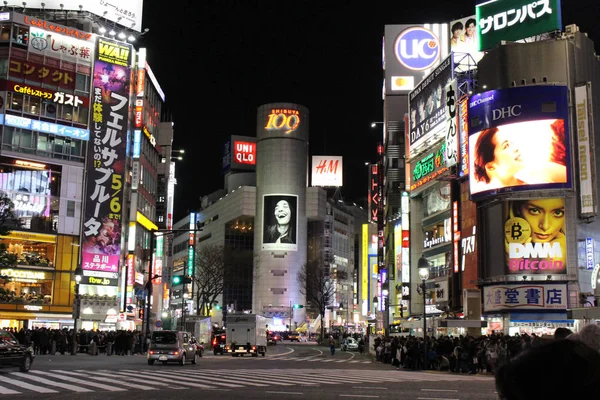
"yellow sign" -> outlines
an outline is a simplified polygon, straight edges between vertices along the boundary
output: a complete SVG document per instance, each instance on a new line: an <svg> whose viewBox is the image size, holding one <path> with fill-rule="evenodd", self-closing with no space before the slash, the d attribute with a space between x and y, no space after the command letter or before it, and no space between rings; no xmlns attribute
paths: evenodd
<svg viewBox="0 0 600 400"><path fill-rule="evenodd" d="M126 67L128 67L131 53L131 47L127 44L121 44L115 41L109 41L100 37L98 40L98 59L102 61Z"/></svg>
<svg viewBox="0 0 600 400"><path fill-rule="evenodd" d="M140 212L138 211L136 215L136 221L143 226L148 230L158 230L158 227L151 221L145 216Z"/></svg>
<svg viewBox="0 0 600 400"><path fill-rule="evenodd" d="M369 233L368 224L362 224L362 262L361 285L361 300L368 301L369 294L369 276L370 278L369 269L368 257L369 253Z"/></svg>
<svg viewBox="0 0 600 400"><path fill-rule="evenodd" d="M266 130L278 130L285 129L285 133L289 133L297 129L301 121L300 120L299 111L291 109L272 109L270 114L268 115L268 119L267 123L265 127Z"/></svg>
<svg viewBox="0 0 600 400"><path fill-rule="evenodd" d="M0 236L0 238L7 239L18 239L22 240L39 242L48 243L56 243L56 236L54 235L35 233L24 232L16 231L12 231L9 235L5 236Z"/></svg>
<svg viewBox="0 0 600 400"><path fill-rule="evenodd" d="M30 280L42 280L46 279L44 272L38 271L22 270L8 269L0 270L0 275L9 277L18 281L23 279Z"/></svg>

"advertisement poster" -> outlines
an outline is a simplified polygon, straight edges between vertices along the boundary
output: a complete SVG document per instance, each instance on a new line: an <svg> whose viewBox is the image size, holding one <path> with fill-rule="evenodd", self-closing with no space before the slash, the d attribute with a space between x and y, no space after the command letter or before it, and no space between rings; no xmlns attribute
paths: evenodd
<svg viewBox="0 0 600 400"><path fill-rule="evenodd" d="M540 86L519 87L483 92L469 98L469 173L470 190L472 198L509 192L529 190L571 188L568 167L570 163L567 86Z"/></svg>
<svg viewBox="0 0 600 400"><path fill-rule="evenodd" d="M504 226L506 274L535 274L554 275L567 273L567 254L565 204L565 198L542 198L538 199L515 200L504 202L503 216L504 220Z"/></svg>
<svg viewBox="0 0 600 400"><path fill-rule="evenodd" d="M488 50L503 41L515 41L556 30L562 30L561 0L503 0L501 1L488 1L476 6L476 18L479 22L479 51Z"/></svg>
<svg viewBox="0 0 600 400"><path fill-rule="evenodd" d="M476 63L480 61L484 53L479 51L479 47L478 26L476 16L474 15L468 17L456 20L450 22L450 49L453 54L454 66L460 68L460 71L466 71L476 67Z"/></svg>
<svg viewBox="0 0 600 400"><path fill-rule="evenodd" d="M409 121L410 125L409 142L409 154L411 158L418 154L427 147L428 142L434 143L444 135L446 98L445 88L449 85L452 80L452 63L449 56L409 94ZM435 133L439 134L441 137L436 137Z"/></svg>
<svg viewBox="0 0 600 400"><path fill-rule="evenodd" d="M340 156L312 156L312 169L311 178L312 186L333 187L339 187L343 185L343 158Z"/></svg>
<svg viewBox="0 0 600 400"><path fill-rule="evenodd" d="M296 235L297 229L297 214L298 196L294 195L279 194L263 195L263 239L262 250L297 251L297 239Z"/></svg>
<svg viewBox="0 0 600 400"><path fill-rule="evenodd" d="M93 94L93 112L91 120L91 136L87 157L87 182L85 202L85 216L82 237L82 269L96 271L118 272L121 249L123 186L125 179L125 164L131 73L129 66L131 62L131 45L102 38L98 38L97 55L94 67ZM112 61L102 61L102 52L108 52L112 57L104 57ZM126 47L128 51L112 51ZM114 54L123 55L122 59Z"/></svg>
<svg viewBox="0 0 600 400"><path fill-rule="evenodd" d="M533 310L538 309L567 309L568 292L566 284L541 284L537 285L509 285L503 286L497 285L483 287L484 305L483 310L486 312L510 309L529 309Z"/></svg>
<svg viewBox="0 0 600 400"><path fill-rule="evenodd" d="M406 94L413 90L437 65L449 55L448 37L448 24L423 24L421 25L386 25L384 33L384 44L383 48L384 54L385 89L386 95L395 95Z"/></svg>
<svg viewBox="0 0 600 400"><path fill-rule="evenodd" d="M576 141L577 149L579 190L580 213L582 217L588 217L597 215L596 193L597 189L596 176L595 172L596 166L594 147L594 134L590 135L590 120L589 116L591 108L590 105L591 95L588 97L588 90L591 94L591 84L575 87L576 134Z"/></svg>
<svg viewBox="0 0 600 400"><path fill-rule="evenodd" d="M457 80L453 79L445 88L445 96L446 100L445 105L445 112L446 126L445 131L446 139L446 147L445 162L447 167L452 167L458 163L459 151L459 139L457 123L458 123L458 104L457 100L458 95Z"/></svg>

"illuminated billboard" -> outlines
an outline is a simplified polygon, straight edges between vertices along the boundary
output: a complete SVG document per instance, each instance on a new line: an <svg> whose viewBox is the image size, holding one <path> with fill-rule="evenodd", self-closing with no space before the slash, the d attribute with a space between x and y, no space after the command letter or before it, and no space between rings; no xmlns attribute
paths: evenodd
<svg viewBox="0 0 600 400"><path fill-rule="evenodd" d="M483 311L487 312L503 310L522 310L559 309L566 310L568 306L568 289L566 284L558 284L540 283L538 284L516 285L501 285L485 286L483 289Z"/></svg>
<svg viewBox="0 0 600 400"><path fill-rule="evenodd" d="M476 17L477 16L473 15L468 17L456 20L450 22L450 50L453 54L454 65L461 71L465 71L476 67L476 63L482 58L484 53L479 51L479 36L478 34L479 28Z"/></svg>
<svg viewBox="0 0 600 400"><path fill-rule="evenodd" d="M415 88L409 95L409 122L410 126L408 147L409 145L409 156L412 158L445 136L444 128L446 121L446 116L445 112L446 104L446 93L445 88L451 83L453 74L452 62L451 57L447 57L442 63Z"/></svg>
<svg viewBox="0 0 600 400"><path fill-rule="evenodd" d="M118 272L121 250L123 187L125 181L126 143L128 124L130 87L131 45L100 38L97 53L102 53L102 45L108 46L119 51L110 54L106 61L101 60L101 54L97 54L94 68L93 93L93 123L92 138L99 144L88 147L87 162L87 183L85 199L85 211L82 235L82 269L95 271ZM104 79L114 75L115 80Z"/></svg>
<svg viewBox="0 0 600 400"><path fill-rule="evenodd" d="M446 147L445 149L446 143L442 142L434 146L427 152L410 162L410 183L409 181L411 195L415 194L419 192L429 185L425 185L431 182L433 183L437 182L436 178L448 171L445 161Z"/></svg>
<svg viewBox="0 0 600 400"><path fill-rule="evenodd" d="M286 194L271 194L263 196L263 237L262 250L273 251L297 251L297 236L298 196Z"/></svg>
<svg viewBox="0 0 600 400"><path fill-rule="evenodd" d="M506 274L567 274L567 245L566 241L567 233L564 198L539 198L520 200L506 201L503 208L506 270Z"/></svg>
<svg viewBox="0 0 600 400"><path fill-rule="evenodd" d="M343 157L339 156L312 156L312 171L311 178L312 186L335 187L339 187L343 185Z"/></svg>
<svg viewBox="0 0 600 400"><path fill-rule="evenodd" d="M68 61L74 63L83 64L91 66L93 60L94 48L93 42L78 39L68 35L64 35L32 26L29 33L29 42L28 46L31 54L35 54L41 56L51 57L56 59Z"/></svg>
<svg viewBox="0 0 600 400"><path fill-rule="evenodd" d="M424 77L430 73L432 69L448 56L448 40L449 36L447 24L425 24L421 25L385 25L384 47L385 95L406 94L414 89Z"/></svg>
<svg viewBox="0 0 600 400"><path fill-rule="evenodd" d="M504 41L515 41L552 31L562 29L561 6L560 0L502 0L500 1L488 1L476 6L476 18L479 22L479 50L487 50Z"/></svg>
<svg viewBox="0 0 600 400"><path fill-rule="evenodd" d="M237 170L254 171L256 166L256 154L257 150L256 145L256 138L243 136L232 135L225 143L223 149L223 159L222 163L223 171L226 172L229 170Z"/></svg>
<svg viewBox="0 0 600 400"><path fill-rule="evenodd" d="M570 163L569 146L568 107L567 86L543 86L539 85L489 91L471 96L469 100L469 171L470 191L472 197L497 194L510 191L567 188L571 187L568 167Z"/></svg>
<svg viewBox="0 0 600 400"><path fill-rule="evenodd" d="M142 20L143 0L122 0L113 2L104 0L88 0L84 1L80 0L27 0L26 5L27 9L45 9L47 13L49 10L74 11L87 11L100 17L104 20L107 20L140 32L142 25Z"/></svg>

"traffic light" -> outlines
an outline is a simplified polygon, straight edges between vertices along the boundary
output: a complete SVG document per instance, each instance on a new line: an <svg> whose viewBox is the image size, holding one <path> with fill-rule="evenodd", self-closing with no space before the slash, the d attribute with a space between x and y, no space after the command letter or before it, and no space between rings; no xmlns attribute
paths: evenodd
<svg viewBox="0 0 600 400"><path fill-rule="evenodd" d="M221 306L218 304L216 304L215 307L216 310L221 310Z"/></svg>
<svg viewBox="0 0 600 400"><path fill-rule="evenodd" d="M304 308L304 305L298 304L294 304L293 307L295 309L299 309Z"/></svg>
<svg viewBox="0 0 600 400"><path fill-rule="evenodd" d="M171 282L172 284L172 286L176 286L184 284L190 284L192 281L191 277L188 277L180 275L174 275Z"/></svg>

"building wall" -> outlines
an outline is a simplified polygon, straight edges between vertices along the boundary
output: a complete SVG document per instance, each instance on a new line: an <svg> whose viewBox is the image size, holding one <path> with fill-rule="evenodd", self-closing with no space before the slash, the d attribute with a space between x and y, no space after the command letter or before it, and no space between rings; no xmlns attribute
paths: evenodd
<svg viewBox="0 0 600 400"><path fill-rule="evenodd" d="M308 179L308 135L309 131L308 110L301 106L290 103L275 103L259 106L257 114L257 186L255 232L255 251L259 259L259 278L254 280L253 295L253 312L261 314L269 307L287 307L291 304L305 304L305 296L300 293L297 275L302 265L306 263L307 241L306 190ZM269 210L265 216L263 199L265 195L284 195L297 196L296 213L297 222L296 239L296 250L263 250L263 235L264 219L270 220L273 210ZM287 133L285 128L267 130L269 114L276 110L293 110L299 113L300 122L296 129ZM293 314L296 321L304 322L304 313L302 309Z"/></svg>

